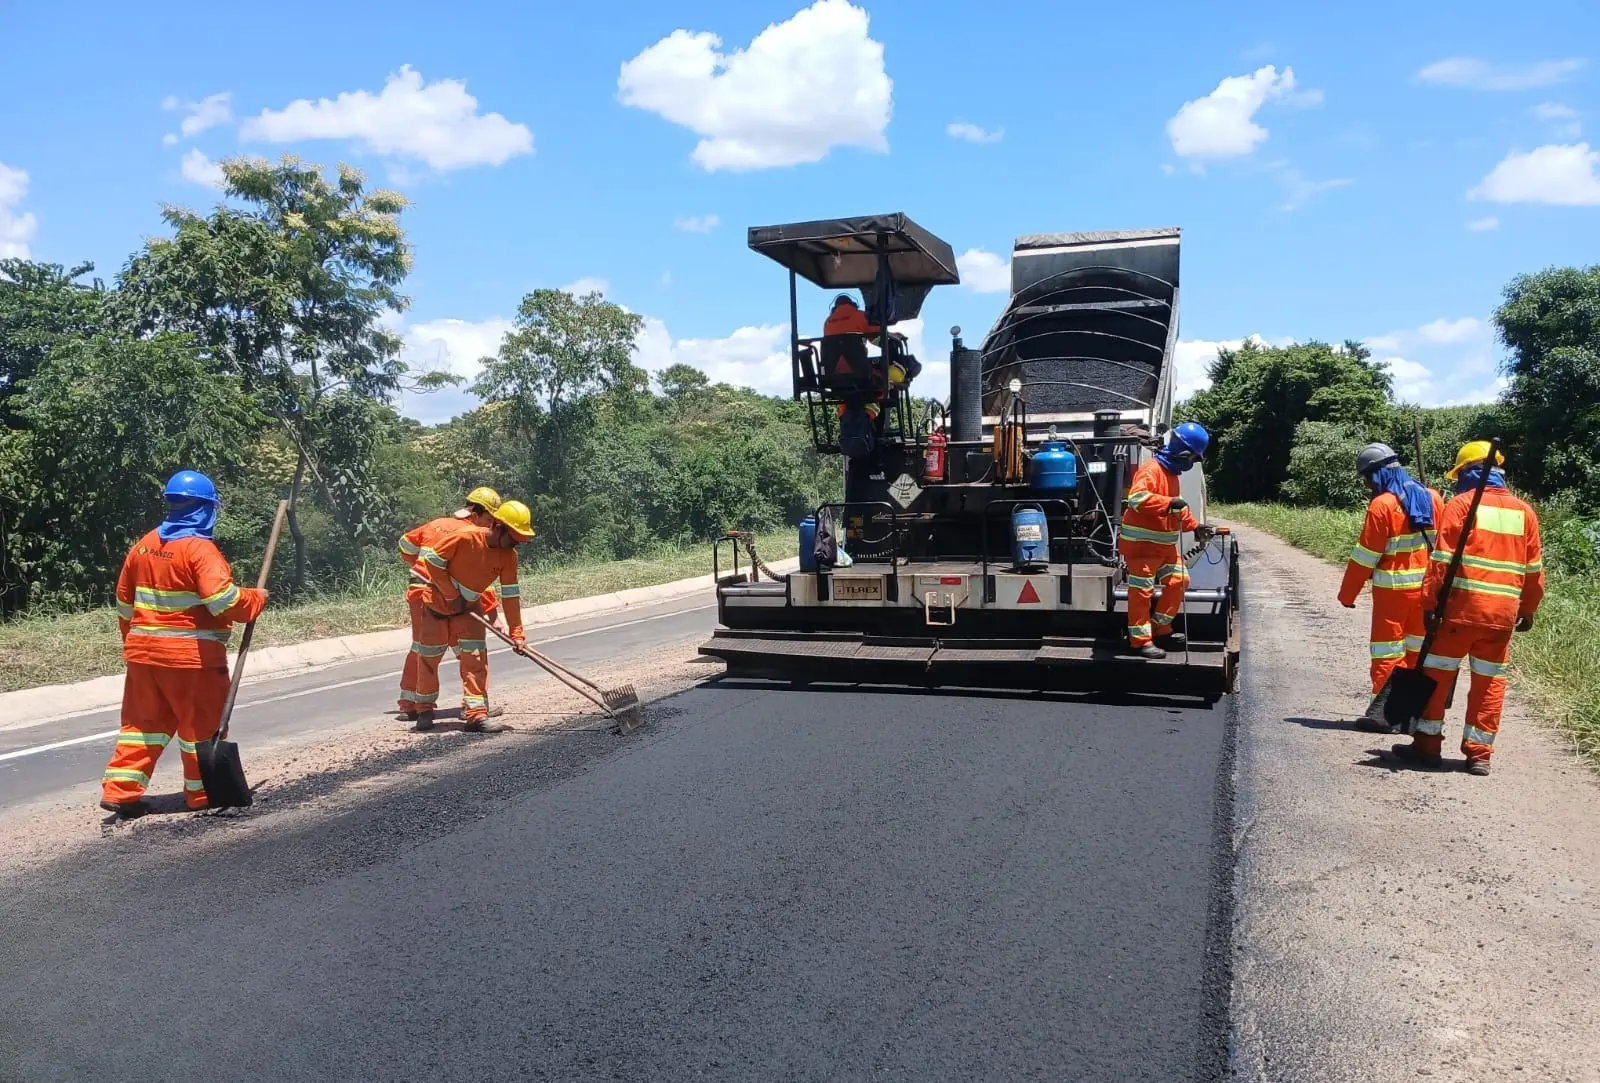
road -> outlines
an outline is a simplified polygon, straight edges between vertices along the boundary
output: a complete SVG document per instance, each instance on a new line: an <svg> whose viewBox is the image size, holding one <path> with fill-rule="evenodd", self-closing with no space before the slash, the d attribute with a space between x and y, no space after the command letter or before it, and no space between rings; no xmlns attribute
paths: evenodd
<svg viewBox="0 0 1600 1083"><path fill-rule="evenodd" d="M595 728L555 732L319 818L172 818L198 830L121 835L1 885L0 1079L59 1080L118 1077L237 1079L1015 1079L1216 1080L1225 1074L1232 702L1209 709L1054 698L804 691L724 684L697 686L653 707L647 730L625 739ZM251 731L290 736L366 710L381 726L395 663L381 659L250 688ZM556 647L577 665L710 627L713 612L665 608L640 624L576 627ZM106 748L88 743L0 762L7 799L93 780ZM105 715L72 722L91 734Z"/></svg>

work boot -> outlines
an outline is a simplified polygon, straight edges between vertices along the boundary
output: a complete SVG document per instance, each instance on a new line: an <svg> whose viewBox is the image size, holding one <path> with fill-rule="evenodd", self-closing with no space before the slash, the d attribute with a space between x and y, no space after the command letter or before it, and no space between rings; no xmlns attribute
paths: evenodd
<svg viewBox="0 0 1600 1083"><path fill-rule="evenodd" d="M397 716L401 721L412 722L417 719L417 712L413 710L404 710L399 712Z"/></svg>
<svg viewBox="0 0 1600 1083"><path fill-rule="evenodd" d="M1130 648L1133 653L1141 657L1149 659L1163 659L1167 656L1167 652L1160 647L1156 646L1152 643L1141 647Z"/></svg>
<svg viewBox="0 0 1600 1083"><path fill-rule="evenodd" d="M1397 743L1390 748L1393 755L1410 766L1428 770L1437 770L1443 767L1442 755L1438 754L1428 754L1418 749L1413 743Z"/></svg>
<svg viewBox="0 0 1600 1083"><path fill-rule="evenodd" d="M433 728L435 721L434 712L430 710L418 712L415 717L415 722L414 729L419 732L425 732Z"/></svg>
<svg viewBox="0 0 1600 1083"><path fill-rule="evenodd" d="M1186 646L1186 636L1183 632L1171 631L1158 634L1155 638L1164 645L1171 648L1180 649Z"/></svg>
<svg viewBox="0 0 1600 1083"><path fill-rule="evenodd" d="M123 819L133 819L147 814L150 810L144 798L138 798L123 802L114 802L107 800L99 801L99 808L117 815Z"/></svg>
<svg viewBox="0 0 1600 1083"><path fill-rule="evenodd" d="M1488 776L1490 773L1490 761L1486 759L1468 759L1466 766L1467 773L1477 776Z"/></svg>

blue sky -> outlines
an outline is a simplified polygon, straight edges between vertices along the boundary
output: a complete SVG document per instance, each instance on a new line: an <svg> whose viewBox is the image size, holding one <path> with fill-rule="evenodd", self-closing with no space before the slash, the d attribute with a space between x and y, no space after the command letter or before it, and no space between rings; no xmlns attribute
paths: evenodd
<svg viewBox="0 0 1600 1083"><path fill-rule="evenodd" d="M69 264L89 258L107 278L159 223L161 202L210 206L215 160L239 153L351 162L414 200L403 219L417 257L402 328L412 362L470 372L503 331L524 291L590 283L648 320L639 358L650 369L685 360L731 382L784 391L787 308L783 272L744 247L746 226L903 209L962 253L963 285L936 290L924 307L926 380L942 389L950 324L978 340L1003 307L1008 250L1019 233L1177 225L1184 229L1181 368L1191 389L1220 341L1364 338L1389 363L1404 394L1431 404L1493 397L1499 351L1485 322L1511 276L1551 265L1593 263L1600 230L1600 73L1588 53L1600 40L1600 8L1590 0L1525 6L1474 2L1328 5L1150 3L1136 8L1068 3L991 6L928 0L643 3L639 0L439 6L397 0L377 8L286 1L267 8L0 4L0 44L12 86L41 88L0 115L0 253ZM407 399L407 412L435 421L471 403L461 392ZM802 299L802 330L815 332L827 298Z"/></svg>

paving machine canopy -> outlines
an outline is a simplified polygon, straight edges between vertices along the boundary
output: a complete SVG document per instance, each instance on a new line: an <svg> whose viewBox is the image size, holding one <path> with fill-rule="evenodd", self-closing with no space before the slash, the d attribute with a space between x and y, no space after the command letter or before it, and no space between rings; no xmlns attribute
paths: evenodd
<svg viewBox="0 0 1600 1083"><path fill-rule="evenodd" d="M953 247L900 213L892 213L749 228L748 246L822 289L861 289L868 304L873 305L881 269L886 264L896 292L895 319L914 319L932 286L960 284Z"/></svg>

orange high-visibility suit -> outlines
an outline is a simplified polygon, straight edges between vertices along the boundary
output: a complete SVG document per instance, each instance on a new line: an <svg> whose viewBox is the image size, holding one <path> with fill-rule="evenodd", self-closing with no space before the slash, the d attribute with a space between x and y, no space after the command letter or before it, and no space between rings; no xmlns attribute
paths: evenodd
<svg viewBox="0 0 1600 1083"><path fill-rule="evenodd" d="M1469 661L1471 676L1461 750L1469 762L1490 760L1504 702L1510 642L1517 621L1534 616L1542 600L1545 586L1539 523L1532 507L1492 481L1484 494L1437 633L1422 666L1439 684L1415 730L1414 745L1424 756L1441 754L1444 715L1463 659ZM1471 490L1454 496L1444 510L1422 591L1423 611L1435 610L1445 574L1461 536L1473 496Z"/></svg>
<svg viewBox="0 0 1600 1083"><path fill-rule="evenodd" d="M1421 594L1433 530L1416 531L1398 497L1386 491L1371 499L1360 535L1348 560L1338 597L1341 604L1352 607L1369 578L1373 589L1369 644L1372 693L1376 695L1388 680L1390 672L1403 660L1408 667L1414 666L1424 635ZM1434 506L1433 524L1443 521L1443 502L1436 492L1429 490Z"/></svg>
<svg viewBox="0 0 1600 1083"><path fill-rule="evenodd" d="M441 660L447 650L458 645L454 639L438 644L424 643L419 633L423 625L436 619L424 611L421 601L426 583L413 573L413 584L406 595L413 634L413 640L403 667L397 704L402 715L414 715L435 709L438 694L436 661L431 692L420 691L418 662L424 656ZM422 548L429 546L446 534L472 525L468 520L453 515L435 518L408 532L400 538L397 548L401 561L409 568L419 559ZM491 621L496 620L497 599L491 590L486 592L485 612ZM479 626L474 625L470 631L482 631ZM458 663L463 664L458 649Z"/></svg>
<svg viewBox="0 0 1600 1083"><path fill-rule="evenodd" d="M1150 645L1154 635L1168 635L1181 607L1190 577L1178 548L1181 531L1194 531L1200 524L1186 506L1174 513L1169 506L1179 495L1179 475L1165 469L1157 459L1150 458L1137 468L1127 495L1118 544L1119 551L1127 567L1128 597L1128 644L1135 649ZM1151 612L1156 582L1162 583L1162 594Z"/></svg>
<svg viewBox="0 0 1600 1083"><path fill-rule="evenodd" d="M843 334L859 334L874 342L883 329L870 323L864 311L851 303L839 303L834 306L825 321L823 331L824 337ZM876 420L882 409L882 401L886 395L886 389L879 380L874 380L874 397L862 404L869 418ZM847 361L841 359L839 372L844 373L851 372ZM847 407L841 403L836 406L836 413L842 417Z"/></svg>
<svg viewBox="0 0 1600 1083"><path fill-rule="evenodd" d="M188 808L204 809L207 803L196 754L196 742L211 739L219 725L230 684L226 650L234 621L256 620L266 603L263 591L235 585L231 567L211 539L192 536L164 542L154 529L134 545L125 559L115 592L126 671L120 730L115 749L103 777L103 800L115 803L133 802L143 796L161 753L175 735L179 742Z"/></svg>
<svg viewBox="0 0 1600 1083"><path fill-rule="evenodd" d="M407 594L414 621L414 651L407 661L408 669L415 657L415 685L402 691L402 711L408 701L418 705L411 710L430 711L439 694L438 665L447 647L454 647L458 658L463 688L462 721L480 723L488 717L488 679L486 630L468 615L453 610L461 602L494 621L497 607L503 605L511 640L525 642L520 606L517 550L490 546L491 530L462 523L456 530L443 531L419 548ZM500 601L491 587L500 581Z"/></svg>

